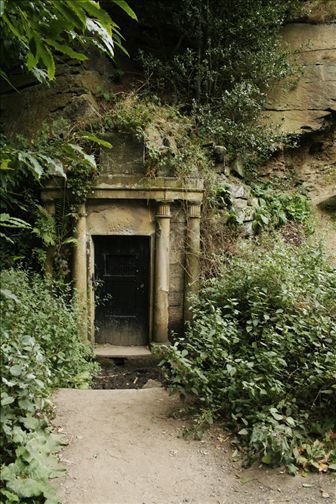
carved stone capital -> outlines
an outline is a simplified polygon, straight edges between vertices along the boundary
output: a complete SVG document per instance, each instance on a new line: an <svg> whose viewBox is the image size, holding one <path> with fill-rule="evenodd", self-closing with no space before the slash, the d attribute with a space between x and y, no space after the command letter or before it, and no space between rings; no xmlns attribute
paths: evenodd
<svg viewBox="0 0 336 504"><path fill-rule="evenodd" d="M158 205L156 215L157 218L170 218L171 216L170 206L170 202L159 202Z"/></svg>
<svg viewBox="0 0 336 504"><path fill-rule="evenodd" d="M188 217L191 218L196 218L200 219L201 215L201 207L199 204L195 203L190 203L188 206Z"/></svg>

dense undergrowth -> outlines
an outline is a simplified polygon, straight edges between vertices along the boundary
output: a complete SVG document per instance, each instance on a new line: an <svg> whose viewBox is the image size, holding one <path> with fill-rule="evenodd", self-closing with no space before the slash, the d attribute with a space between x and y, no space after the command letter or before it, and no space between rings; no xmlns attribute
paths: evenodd
<svg viewBox="0 0 336 504"><path fill-rule="evenodd" d="M254 216L254 232L279 227L289 221L305 223L309 215L307 200L302 194L286 194L259 186L258 168L286 139L259 121L270 88L275 81L292 74L287 49L280 45L279 31L288 13L288 2L269 0L156 2L148 1L138 4L143 37L138 46L142 51L138 59L145 82L140 93L104 93L101 120L83 127L79 124L60 122L58 129L50 125L33 140L1 137L0 178L1 210L0 221L2 242L0 254L6 265L22 263L43 271L48 247L53 249L55 273L60 281L69 278L73 228L78 216L78 205L84 202L98 174L99 149L112 147L99 136L115 132L131 134L144 143L146 175L151 176L203 176L207 185L206 199L216 193L211 210L230 209L232 195L218 183L214 157L216 145L225 151L225 168L241 162L245 172L255 170L253 194L260 200ZM295 248L276 245L274 250L256 249L223 265L217 277L207 282L194 309L194 324L177 344L168 350L165 366L171 389L195 397L200 425L218 418L234 430L249 460L260 459L269 464L285 463L293 473L297 467L333 468L333 419L335 415L335 274L315 248ZM60 447L50 433L47 418L51 415L50 392L57 386L87 386L96 370L89 349L80 343L78 313L67 292L61 294L59 288L31 273L9 270L2 273L3 346L1 352L2 397L1 442L5 448L2 497L5 502L57 502L47 480L61 471L54 454ZM39 199L41 184L54 174L62 177L66 198L57 202L55 218L46 212ZM34 65L38 71L50 68L49 77L54 75L54 56L45 60L37 50ZM203 236L210 233L203 216ZM224 224L221 244L230 226ZM70 55L67 46L62 46L63 53ZM212 236L219 233L215 223Z"/></svg>
<svg viewBox="0 0 336 504"><path fill-rule="evenodd" d="M142 47L140 40L140 62L147 81L145 91L155 92L166 102L180 106L186 114L194 117L197 125L197 132L202 142L225 146L227 158L231 160L238 158L247 164L258 165L271 155L277 142L285 140L275 129L260 123L260 116L267 99L267 92L275 81L295 75L295 65L288 60L289 50L281 43L280 28L292 13L294 2L267 0L239 0L234 2L210 0L206 2L200 0L180 2L175 0L169 3L146 1L142 7L140 14L140 25L150 26L155 36L155 44L147 37Z"/></svg>
<svg viewBox="0 0 336 504"><path fill-rule="evenodd" d="M1 272L2 287L1 292L1 310L2 316L1 339L1 404L0 439L3 465L1 469L2 483L0 493L4 502L44 502L53 503L58 502L53 489L47 480L62 473L62 468L58 463L55 453L60 449L60 443L51 433L48 420L52 413L52 403L48 398L55 387L88 387L97 369L90 347L80 342L79 327L79 313L74 302L49 280L44 280L35 273L12 269Z"/></svg>
<svg viewBox="0 0 336 504"><path fill-rule="evenodd" d="M335 435L336 403L336 271L327 261L318 247L306 244L298 247L271 240L266 246L250 246L238 257L223 261L221 274L205 282L198 301L193 304L193 321L184 338L178 340L165 354L163 365L171 391L194 398L194 409L197 413L196 432L216 419L237 434L237 443L245 452L247 461L259 460L270 465L286 464L292 474L299 467L321 470L336 469Z"/></svg>

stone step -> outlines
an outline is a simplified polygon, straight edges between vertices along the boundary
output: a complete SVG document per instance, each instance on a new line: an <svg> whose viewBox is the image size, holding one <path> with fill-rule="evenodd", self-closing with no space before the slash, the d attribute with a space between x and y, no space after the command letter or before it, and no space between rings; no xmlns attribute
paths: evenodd
<svg viewBox="0 0 336 504"><path fill-rule="evenodd" d="M122 358L126 359L133 358L139 358L152 357L152 354L148 346L120 346L108 344L99 344L95 346L95 354L97 358Z"/></svg>

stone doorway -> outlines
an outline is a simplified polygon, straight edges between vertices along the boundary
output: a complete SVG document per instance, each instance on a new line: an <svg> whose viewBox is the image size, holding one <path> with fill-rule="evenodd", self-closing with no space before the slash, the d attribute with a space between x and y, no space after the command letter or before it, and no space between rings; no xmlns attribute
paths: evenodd
<svg viewBox="0 0 336 504"><path fill-rule="evenodd" d="M93 240L94 248L94 279L93 283L95 302L95 332L94 337L95 343L128 346L148 345L149 341L149 290L150 268L150 240L148 236L94 236Z"/></svg>
<svg viewBox="0 0 336 504"><path fill-rule="evenodd" d="M185 321L190 319L190 299L198 290L200 243L200 213L203 194L203 181L195 178L181 179L170 177L160 177L152 178L136 175L119 175L109 174L100 176L85 203L81 205L75 232L76 244L73 250L73 283L77 293L78 302L82 312L82 325L81 329L83 340L116 348L125 348L124 352L129 351L130 347L139 348L154 344L169 344L169 334L182 335ZM146 244L147 251L143 259L148 265L148 270L144 277L148 283L144 288L148 294L143 295L148 307L142 305L142 326L138 326L139 339L135 339L135 325L118 336L109 337L108 327L116 323L116 315L128 317L130 326L131 315L136 318L136 314L124 313L117 307L119 313L100 313L100 304L96 303L95 254L101 254L101 263L105 263L104 255L109 254L108 250L99 250L98 237L104 243L129 243L129 247L135 247L138 239ZM48 212L55 214L55 201L64 195L64 180L53 179L44 187L42 195ZM52 273L52 249L47 255L47 269ZM116 298L120 290L120 285L115 293L112 288L106 294ZM120 247L116 254L122 256L128 255ZM100 333L95 331L97 320L100 327ZM119 294L124 296L130 290L125 288L125 292ZM143 282L139 282L138 288Z"/></svg>

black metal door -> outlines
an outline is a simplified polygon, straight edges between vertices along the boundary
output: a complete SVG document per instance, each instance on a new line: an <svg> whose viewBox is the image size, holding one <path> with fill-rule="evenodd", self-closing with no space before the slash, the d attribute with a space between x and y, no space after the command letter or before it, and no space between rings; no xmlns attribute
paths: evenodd
<svg viewBox="0 0 336 504"><path fill-rule="evenodd" d="M95 323L96 329L95 342L100 343L107 343L117 345L143 345L148 343L149 285L149 237L139 236L100 236L94 238L95 256Z"/></svg>

